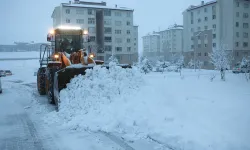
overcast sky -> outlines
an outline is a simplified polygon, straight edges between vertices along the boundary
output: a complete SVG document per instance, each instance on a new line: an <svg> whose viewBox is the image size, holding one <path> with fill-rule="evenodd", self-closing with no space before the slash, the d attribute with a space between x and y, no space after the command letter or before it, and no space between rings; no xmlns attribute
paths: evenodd
<svg viewBox="0 0 250 150"><path fill-rule="evenodd" d="M30 42L30 41L41 42L45 42L47 33L52 26L52 20L51 15L55 6L57 6L62 2L68 2L68 0L1 0L0 5L0 16L1 20L0 37L0 44L11 44L15 41ZM141 37L149 32L161 30L168 28L170 24L171 25L175 23L180 24L183 22L182 13L186 8L192 4L196 5L201 3L201 0L102 0L106 1L108 6L113 6L116 4L120 7L128 7L134 9L134 24L139 25L139 44L141 50ZM84 0L87 1L92 1L90 0Z"/></svg>

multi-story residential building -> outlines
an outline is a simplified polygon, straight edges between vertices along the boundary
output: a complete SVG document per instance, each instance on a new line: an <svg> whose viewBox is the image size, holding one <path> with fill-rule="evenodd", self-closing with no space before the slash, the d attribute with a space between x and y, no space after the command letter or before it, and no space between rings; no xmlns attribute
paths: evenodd
<svg viewBox="0 0 250 150"><path fill-rule="evenodd" d="M160 59L165 60L169 60L171 56L171 54L182 53L183 49L183 26L179 25L175 25L165 30L157 32L153 32L153 34L149 34L143 37L143 56L145 56L149 58L150 59L155 61Z"/></svg>
<svg viewBox="0 0 250 150"><path fill-rule="evenodd" d="M249 38L250 30L250 17L249 19L250 11L250 0L216 0L205 3L203 0L200 5L196 6L191 6L186 10L183 13L184 33L183 31L184 43L184 50L186 58L186 63L192 59L196 60L204 61L204 68L213 68L209 61L210 60L208 54L212 52L212 49L219 49L223 46L227 50L233 53L234 57L233 64L239 62L245 56L250 56L250 36Z"/></svg>
<svg viewBox="0 0 250 150"><path fill-rule="evenodd" d="M167 29L159 32L160 36L160 51L162 52L165 59L166 60L170 60L168 59L172 56L170 55L173 54L182 53L183 51L183 26L174 24L174 26Z"/></svg>
<svg viewBox="0 0 250 150"><path fill-rule="evenodd" d="M155 32L151 33L153 34L149 34L147 35L142 37L143 41L143 56L147 57L148 59L153 61L158 59L160 59L158 58L162 56L162 53L160 51L160 34L159 34Z"/></svg>
<svg viewBox="0 0 250 150"><path fill-rule="evenodd" d="M76 0L74 2L62 3L54 9L52 16L53 20L53 25L55 28L62 25L65 26L76 26L81 27L88 36L90 40L86 47L97 55L97 59L106 61L112 54L116 56L120 63L127 63L132 64L133 62L137 62L138 56L138 26L133 26L133 14L134 10L129 8L121 7L108 7L105 2L88 2Z"/></svg>

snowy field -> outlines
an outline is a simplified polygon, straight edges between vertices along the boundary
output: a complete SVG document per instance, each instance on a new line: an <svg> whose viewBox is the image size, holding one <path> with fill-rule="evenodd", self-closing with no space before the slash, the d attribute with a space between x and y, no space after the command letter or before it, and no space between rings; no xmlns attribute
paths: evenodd
<svg viewBox="0 0 250 150"><path fill-rule="evenodd" d="M7 58L39 58L40 52L34 51L30 51L32 52L0 52L0 59Z"/></svg>
<svg viewBox="0 0 250 150"><path fill-rule="evenodd" d="M233 150L250 150L250 82L247 82L243 74L233 74L230 72L226 72L226 81L221 81L219 72L203 70L201 72L190 70L184 70L182 77L177 73L171 72L159 73L139 74L136 70L126 71L117 69L110 72L98 68L93 71L89 71L86 77L79 76L73 79L66 89L61 92L61 104L59 110L63 111L56 112L48 103L46 97L37 95L36 86L36 77L33 73L37 71L39 65L37 60L27 60L25 61L0 61L0 69L11 69L14 75L2 78L3 90L4 94L0 95L0 118L7 112L5 105L8 109L13 108L10 113L25 111L33 122L37 132L37 136L44 140L42 143L46 145L51 145L60 149L70 150L93 149L123 149L150 150L154 149L161 150ZM0 140L7 137L0 129ZM122 141L112 140L114 136L121 137ZM212 83L210 80L212 75L217 75ZM18 103L25 104L21 107L15 105L20 104ZM11 129L11 125L7 127Z"/></svg>

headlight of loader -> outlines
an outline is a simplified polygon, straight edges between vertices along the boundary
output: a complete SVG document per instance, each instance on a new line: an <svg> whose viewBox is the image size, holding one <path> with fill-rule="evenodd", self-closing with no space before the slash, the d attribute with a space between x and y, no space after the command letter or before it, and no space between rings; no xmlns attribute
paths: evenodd
<svg viewBox="0 0 250 150"><path fill-rule="evenodd" d="M90 54L90 58L94 58L94 55L92 54Z"/></svg>
<svg viewBox="0 0 250 150"><path fill-rule="evenodd" d="M58 53L57 55L56 53L54 56L55 59L58 59L59 57Z"/></svg>

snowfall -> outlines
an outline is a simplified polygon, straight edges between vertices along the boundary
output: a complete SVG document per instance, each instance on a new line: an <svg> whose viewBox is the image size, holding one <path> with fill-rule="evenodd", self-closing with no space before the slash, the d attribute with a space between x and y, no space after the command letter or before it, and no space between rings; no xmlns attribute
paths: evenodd
<svg viewBox="0 0 250 150"><path fill-rule="evenodd" d="M114 66L108 71L104 68L96 67L92 70L88 70L85 76L76 76L60 93L61 101L58 112L53 105L48 104L46 96L39 96L36 87L36 77L34 73L39 68L38 60L17 60L15 61L0 61L0 69L7 69L12 70L13 76L2 77L3 92L0 96L0 150L11 149L7 147L12 145L12 149L30 149L35 148L72 150L93 149L111 150L109 149L150 150L243 150L250 150L250 82L248 82L243 74L234 74L229 71L226 72L226 81L220 81L220 72L211 70L202 70L184 69L181 76L175 72L152 72L148 74L141 74L137 68L129 69L124 69ZM13 143L18 143L15 148ZM212 82L211 77L215 77ZM28 144L24 142L32 143Z"/></svg>

